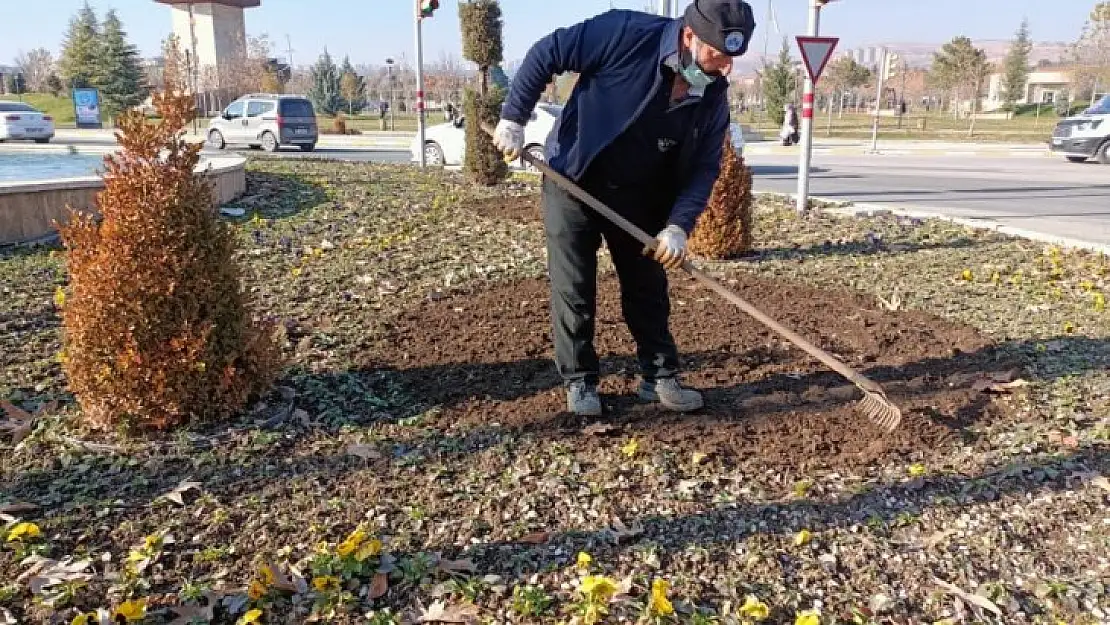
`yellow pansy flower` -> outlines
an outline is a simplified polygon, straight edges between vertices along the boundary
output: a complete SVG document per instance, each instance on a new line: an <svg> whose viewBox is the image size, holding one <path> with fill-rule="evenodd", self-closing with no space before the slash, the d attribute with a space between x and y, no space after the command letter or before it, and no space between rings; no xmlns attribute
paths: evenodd
<svg viewBox="0 0 1110 625"><path fill-rule="evenodd" d="M674 609L672 604L666 596L670 584L665 579L657 578L652 582L651 597L649 606L651 611L655 614L663 616L668 616L674 614Z"/></svg>

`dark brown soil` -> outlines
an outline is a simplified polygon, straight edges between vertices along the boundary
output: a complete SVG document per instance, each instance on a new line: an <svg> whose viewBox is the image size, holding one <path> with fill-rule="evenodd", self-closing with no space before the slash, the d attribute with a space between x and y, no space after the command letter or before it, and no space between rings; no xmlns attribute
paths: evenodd
<svg viewBox="0 0 1110 625"><path fill-rule="evenodd" d="M680 275L672 277L672 329L686 363L685 382L706 392L706 408L691 415L675 415L635 398L635 346L621 316L616 278L600 278L596 348L603 361L602 393L607 412L601 421L614 425L603 436L637 437L642 449L659 446L680 454L713 453L727 462L749 462L766 466L860 466L894 455L931 452L959 441L961 427L998 412L990 397L972 388L972 382L986 373L1008 371L1014 364L1001 362L987 340L971 329L917 312L885 312L862 296L742 276L732 286L767 313L878 381L904 412L901 429L886 436L855 410L860 395L855 387L691 279ZM581 429L588 424L565 411L565 400L553 362L549 329L548 284L535 279L425 303L396 319L378 362L399 371L406 386L422 400L442 406L437 425L447 429L498 425L541 436L598 437Z"/></svg>
<svg viewBox="0 0 1110 625"><path fill-rule="evenodd" d="M473 202L468 205L470 209L482 216L495 219L501 219L523 223L543 223L539 193L525 195L493 197Z"/></svg>

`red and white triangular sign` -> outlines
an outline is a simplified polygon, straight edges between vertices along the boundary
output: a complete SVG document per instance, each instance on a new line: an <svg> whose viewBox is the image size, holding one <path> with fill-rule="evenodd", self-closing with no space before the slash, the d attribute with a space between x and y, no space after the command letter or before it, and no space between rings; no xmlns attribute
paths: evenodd
<svg viewBox="0 0 1110 625"><path fill-rule="evenodd" d="M839 37L795 36L806 68L812 81L816 84L839 40Z"/></svg>

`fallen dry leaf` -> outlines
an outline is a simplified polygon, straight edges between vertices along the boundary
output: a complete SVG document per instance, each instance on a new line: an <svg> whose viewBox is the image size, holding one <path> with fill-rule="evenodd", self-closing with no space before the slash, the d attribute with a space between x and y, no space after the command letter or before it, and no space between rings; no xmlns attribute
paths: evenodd
<svg viewBox="0 0 1110 625"><path fill-rule="evenodd" d="M382 573L376 573L372 580L368 590L368 595L370 599L376 599L385 595L388 590L388 578L386 574Z"/></svg>
<svg viewBox="0 0 1110 625"><path fill-rule="evenodd" d="M986 598L981 596L969 593L952 584L934 577L933 582L951 594L956 596L964 601L990 611L996 615L1001 616L1002 612L998 605Z"/></svg>
<svg viewBox="0 0 1110 625"><path fill-rule="evenodd" d="M168 625L192 625L198 617L206 622L211 622L214 618L215 602L211 602L208 606L187 605L177 606L171 606L170 609L174 611L178 617L171 621Z"/></svg>
<svg viewBox="0 0 1110 625"><path fill-rule="evenodd" d="M469 559L465 559L463 560L440 560L437 565L437 569L442 572L474 572L476 567L473 561Z"/></svg>
<svg viewBox="0 0 1110 625"><path fill-rule="evenodd" d="M383 456L374 446L363 444L350 444L346 449L346 454L356 456L365 460L374 460L379 459Z"/></svg>
<svg viewBox="0 0 1110 625"><path fill-rule="evenodd" d="M192 489L200 490L202 483L191 481L187 478L172 490L160 496L159 499L166 499L181 506L186 505L183 498L184 493Z"/></svg>
<svg viewBox="0 0 1110 625"><path fill-rule="evenodd" d="M630 529L619 517L614 515L612 521L610 530L614 535L618 543L622 540L635 537L643 533L643 527L639 523L635 524Z"/></svg>
<svg viewBox="0 0 1110 625"><path fill-rule="evenodd" d="M550 532L534 532L526 535L520 538L519 542L531 544L541 544L547 542L550 537Z"/></svg>
<svg viewBox="0 0 1110 625"><path fill-rule="evenodd" d="M27 512L31 512L40 508L36 504L25 502L11 502L4 504L0 504L0 514L18 514Z"/></svg>
<svg viewBox="0 0 1110 625"><path fill-rule="evenodd" d="M436 601L428 607L420 617L419 622L463 623L468 624L477 623L478 607L472 604L448 607L443 601Z"/></svg>
<svg viewBox="0 0 1110 625"><path fill-rule="evenodd" d="M87 581L95 577L90 573L85 572L91 565L91 560L86 559L73 562L68 558L60 562L36 555L26 559L21 563L25 564L29 563L33 566L18 577L17 581L27 580L29 588L33 594L42 594L43 590L58 584L74 581Z"/></svg>
<svg viewBox="0 0 1110 625"><path fill-rule="evenodd" d="M1104 476L1099 476L1092 479L1091 483L1105 491L1110 492L1110 479Z"/></svg>
<svg viewBox="0 0 1110 625"><path fill-rule="evenodd" d="M12 444L17 444L25 438L30 435L33 430L35 416L19 408L7 401L0 401L0 405L7 417L7 422L0 422L0 430L10 435Z"/></svg>
<svg viewBox="0 0 1110 625"><path fill-rule="evenodd" d="M612 424L601 422L594 423L583 428L582 433L588 435L601 435L616 429Z"/></svg>
<svg viewBox="0 0 1110 625"><path fill-rule="evenodd" d="M1024 379L1017 379L1005 382L999 382L993 379L980 379L973 382L971 386L973 390L980 392L1005 393L1021 388L1028 387L1030 383Z"/></svg>

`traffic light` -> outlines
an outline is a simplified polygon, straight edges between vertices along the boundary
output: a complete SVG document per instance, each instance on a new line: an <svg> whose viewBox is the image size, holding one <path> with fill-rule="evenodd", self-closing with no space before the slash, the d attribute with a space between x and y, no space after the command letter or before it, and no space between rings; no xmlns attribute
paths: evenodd
<svg viewBox="0 0 1110 625"><path fill-rule="evenodd" d="M420 14L421 18L429 17L433 16L434 11L438 9L440 5L439 0L419 0Z"/></svg>

